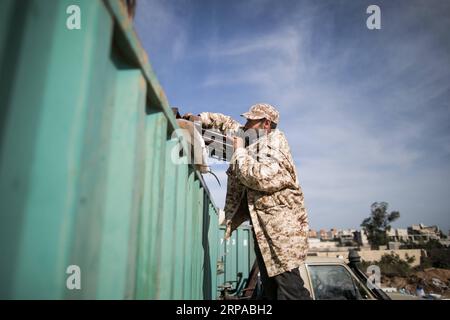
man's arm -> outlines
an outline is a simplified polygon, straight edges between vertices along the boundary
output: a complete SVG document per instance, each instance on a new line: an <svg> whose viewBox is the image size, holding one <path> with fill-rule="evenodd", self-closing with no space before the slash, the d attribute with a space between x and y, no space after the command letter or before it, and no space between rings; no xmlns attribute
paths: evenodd
<svg viewBox="0 0 450 320"><path fill-rule="evenodd" d="M230 117L220 113L203 112L198 115L194 115L191 113L187 113L182 116L182 118L193 122L201 122L203 127L206 129L216 129L223 132L227 131L229 132L233 132L237 131L241 127L240 123L239 123Z"/></svg>
<svg viewBox="0 0 450 320"><path fill-rule="evenodd" d="M234 132L238 131L241 126L239 122L236 121L230 117L220 113L203 112L199 114L202 124L202 126L207 129L217 129L223 132Z"/></svg>

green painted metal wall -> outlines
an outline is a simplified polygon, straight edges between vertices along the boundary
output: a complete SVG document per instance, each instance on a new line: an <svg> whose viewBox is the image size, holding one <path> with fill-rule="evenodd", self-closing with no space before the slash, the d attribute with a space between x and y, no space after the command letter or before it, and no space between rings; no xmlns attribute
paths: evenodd
<svg viewBox="0 0 450 320"><path fill-rule="evenodd" d="M176 164L170 159L183 160L182 152L172 152L180 149L180 137L173 134L177 126L164 94L138 41L123 5L118 0L66 0L54 1L32 0L25 1L1 0L0 5L0 212L0 299L217 299L217 286L236 277L235 271L248 272L248 262L228 263L226 279L217 274L217 262L224 248L219 244L223 231L218 226L216 209L200 174L187 164ZM81 10L81 30L69 30L66 26L67 6L76 4ZM65 284L69 276L65 271L69 265L79 266L81 271L81 289L69 290ZM249 230L236 233L238 242Z"/></svg>
<svg viewBox="0 0 450 320"><path fill-rule="evenodd" d="M248 279L249 273L255 260L254 246L254 242L250 226L242 226L236 230L228 240L224 240L225 232L225 227L220 227L219 241L220 245L218 251L218 261L223 262L223 272L219 272L217 281L219 285L226 283L232 284L234 290L239 284L237 281L237 274L242 272L242 280L244 285Z"/></svg>

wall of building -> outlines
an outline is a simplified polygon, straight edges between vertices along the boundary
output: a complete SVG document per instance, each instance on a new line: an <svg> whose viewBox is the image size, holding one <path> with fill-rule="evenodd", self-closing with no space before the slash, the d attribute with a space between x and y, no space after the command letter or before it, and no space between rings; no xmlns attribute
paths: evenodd
<svg viewBox="0 0 450 320"><path fill-rule="evenodd" d="M380 261L382 256L386 254L390 254L393 253L398 254L400 258L405 260L407 255L410 257L415 257L415 259L411 266L416 266L420 265L421 249L401 249L399 250L364 250L358 251L359 255L360 255L362 260L367 261ZM317 252L318 257L342 257L348 262L347 258L348 256L348 250L344 250L340 251Z"/></svg>

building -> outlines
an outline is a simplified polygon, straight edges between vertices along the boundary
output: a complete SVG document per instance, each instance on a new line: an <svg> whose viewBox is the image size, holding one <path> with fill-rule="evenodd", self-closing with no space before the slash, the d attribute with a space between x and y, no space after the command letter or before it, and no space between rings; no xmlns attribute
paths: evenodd
<svg viewBox="0 0 450 320"><path fill-rule="evenodd" d="M402 244L402 243L395 241L389 241L387 247L388 250L399 250Z"/></svg>
<svg viewBox="0 0 450 320"><path fill-rule="evenodd" d="M386 236L388 240L394 241L393 237L394 239L395 237L395 229L391 229L393 228L386 230Z"/></svg>
<svg viewBox="0 0 450 320"><path fill-rule="evenodd" d="M315 230L311 229L310 228L308 235L309 238L317 238L317 232Z"/></svg>
<svg viewBox="0 0 450 320"><path fill-rule="evenodd" d="M365 230L345 229L337 229L333 228L329 230L321 229L318 231L310 229L309 234L309 248L314 252L320 252L341 250L345 247L358 247L362 250L365 249L370 250L370 244ZM391 229L386 231L387 240L387 244L383 246L379 246L379 250L399 250L404 243L410 241L417 242L426 242L433 239L438 241L445 246L450 246L450 238L444 235L437 226L426 226L422 224L409 226L407 229L403 228Z"/></svg>
<svg viewBox="0 0 450 320"><path fill-rule="evenodd" d="M397 241L407 241L408 239L408 230L406 229L396 229L396 233Z"/></svg>
<svg viewBox="0 0 450 320"><path fill-rule="evenodd" d="M416 242L421 241L426 242L430 240L440 240L440 236L441 232L437 226L425 226L424 224L420 224L418 225L413 225L409 227L407 231L409 240Z"/></svg>
<svg viewBox="0 0 450 320"><path fill-rule="evenodd" d="M331 238L330 238L328 233L325 229L321 229L319 232L319 236L322 241L331 240L333 239Z"/></svg>
<svg viewBox="0 0 450 320"><path fill-rule="evenodd" d="M337 233L337 239L341 246L342 245L353 245L355 242L355 238L354 234L356 231L357 230L350 229L346 229L344 230L339 230Z"/></svg>
<svg viewBox="0 0 450 320"><path fill-rule="evenodd" d="M390 242L404 242L408 241L409 238L408 231L407 229L391 229L387 231L386 232L387 240Z"/></svg>
<svg viewBox="0 0 450 320"><path fill-rule="evenodd" d="M329 229L331 230L327 232L328 240L335 240L337 237L337 229L333 228L331 229Z"/></svg>
<svg viewBox="0 0 450 320"><path fill-rule="evenodd" d="M308 242L309 246L309 250L312 252L329 251L336 251L337 249L337 242L333 241L321 241L320 239L316 238L310 238Z"/></svg>

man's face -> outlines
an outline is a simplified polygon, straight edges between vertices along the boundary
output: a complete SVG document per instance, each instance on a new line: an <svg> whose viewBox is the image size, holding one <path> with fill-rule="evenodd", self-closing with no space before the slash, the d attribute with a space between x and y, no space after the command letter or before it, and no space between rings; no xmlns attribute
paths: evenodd
<svg viewBox="0 0 450 320"><path fill-rule="evenodd" d="M244 127L246 130L251 129L264 129L264 124L266 120L264 119L260 119L254 120L248 119Z"/></svg>

